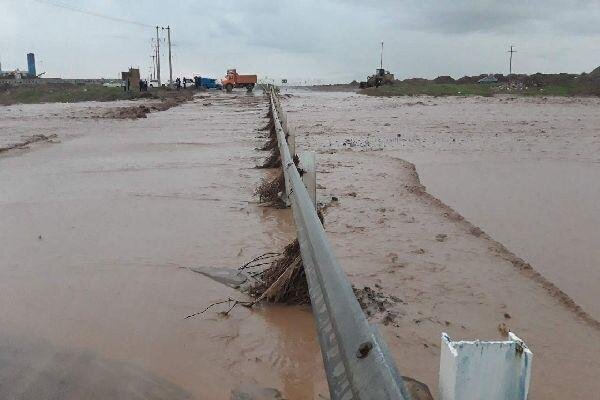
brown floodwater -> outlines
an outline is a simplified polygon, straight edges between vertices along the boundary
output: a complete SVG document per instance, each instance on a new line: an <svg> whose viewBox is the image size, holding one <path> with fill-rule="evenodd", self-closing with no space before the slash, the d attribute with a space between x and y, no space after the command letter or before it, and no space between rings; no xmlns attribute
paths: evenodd
<svg viewBox="0 0 600 400"><path fill-rule="evenodd" d="M455 339L499 339L508 328L524 339L534 353L530 399L590 399L600 393L600 324L592 313L596 301L591 293L597 290L597 229L595 225L597 184L591 182L597 174L599 141L599 99L498 97L440 98L425 97L375 98L349 93L290 91L283 104L288 111L288 122L296 133L296 148L317 151L319 201L329 205L325 214L325 227L341 262L354 285L364 285L398 297L402 301L390 307L394 321L386 324L385 314L370 317L379 325L402 373L423 381L436 392L439 361L439 334L446 331ZM569 271L551 255L546 255L549 265L539 266L521 248L541 253L540 246L547 252L562 252L562 260L569 259ZM503 222L491 229L475 217ZM515 228L530 223L540 224L515 234ZM501 235L496 232L507 224L512 226ZM438 198L423 190L423 182ZM562 232L549 233L563 223ZM570 294L570 286L583 293ZM560 241L559 249L547 249ZM530 268L520 257L533 264ZM554 198L541 202L546 195Z"/></svg>
<svg viewBox="0 0 600 400"><path fill-rule="evenodd" d="M295 236L290 211L260 207L252 193L266 172L254 168L266 155L254 149L264 143L257 130L265 124L266 102L259 96L217 94L135 121L97 119L97 107L122 107L131 103L17 106L0 107L0 143L13 143L33 134L58 134L59 143L42 143L0 155L0 398L131 399L229 399L232 388L249 386L277 388L289 400L329 397L309 307L265 306L251 310L237 306L228 318L218 315L218 307L195 318L184 319L216 301L243 296L236 291L188 270L190 266L235 267L262 253L282 248ZM489 191L482 199L496 205L490 219L536 214L550 230L545 211L526 212L501 197L501 188L486 189L472 181L475 168L482 180L493 176L506 187L524 190L531 180L543 179L546 167L560 180L580 163L598 163L598 99L434 98L370 98L354 94L293 91L283 102L290 126L297 132L297 148L317 151L319 201L327 206L324 225L338 258L353 284L371 288L397 300L369 318L379 327L402 374L417 378L436 392L441 331L457 339L498 339L504 325L523 338L535 354L530 399L590 399L600 392L600 324L554 290L551 281L567 292L566 283L522 269L516 257L527 257L490 227L484 226L487 236L475 227L486 223L457 202L463 197ZM466 185L467 190L449 189L447 202L441 189L454 177L438 171L456 159L455 175L467 170L454 186ZM555 203L570 199L569 189L580 191L582 200L593 194L594 186L584 190L568 183ZM520 164L526 170L520 184L507 181ZM422 171L425 183L442 201L422 190L417 173ZM533 245L506 232L509 239L526 247ZM517 200L534 208L534 196ZM449 203L468 218L464 219L443 202ZM594 176L581 171L582 182ZM509 157L516 166L503 167ZM574 265L580 275L589 273ZM572 220L564 213L558 220Z"/></svg>
<svg viewBox="0 0 600 400"><path fill-rule="evenodd" d="M555 283L595 318L600 319L600 163L581 161L549 160L513 160L509 158L469 160L466 156L458 160L445 162L438 159L416 163L422 182L427 186L428 190L528 262L551 281Z"/></svg>
<svg viewBox="0 0 600 400"><path fill-rule="evenodd" d="M227 304L192 319L183 319L218 300L243 297L240 293L187 269L191 266L235 267L257 255L282 248L294 235L289 213L258 206L252 192L265 172L252 168L265 156L253 148L262 143L257 130L265 124L266 104L261 96L215 94L164 112L150 114L147 119L120 121L90 118L90 114L98 105L93 103L0 107L0 134L8 144L22 136L39 133L58 134L60 143L42 143L0 155L0 399L59 399L229 399L232 389L246 385L276 388L290 399L313 398L328 393L310 309L302 307L266 307L250 310L238 306L228 317L218 316ZM101 107L120 107L129 103L107 103Z"/></svg>
<svg viewBox="0 0 600 400"><path fill-rule="evenodd" d="M349 148L362 151L381 151L415 164L422 182L433 194L502 243L564 291L596 319L600 319L600 201L600 115L597 111L600 103L598 98L519 98L506 96L495 98L436 98L430 97L370 98L350 93L304 93L306 98L317 99L314 103L306 102L302 107L310 109L319 131L325 133L328 127L334 128L331 135L320 134L310 139L316 146L328 148Z"/></svg>

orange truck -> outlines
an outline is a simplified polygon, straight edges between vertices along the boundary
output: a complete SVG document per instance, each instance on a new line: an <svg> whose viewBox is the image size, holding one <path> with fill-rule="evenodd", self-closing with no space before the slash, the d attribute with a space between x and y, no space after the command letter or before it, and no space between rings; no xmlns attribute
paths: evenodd
<svg viewBox="0 0 600 400"><path fill-rule="evenodd" d="M237 73L236 69L228 69L227 72L226 77L221 81L223 86L228 92L232 92L233 88L238 88L245 87L249 93L251 92L257 82L257 75L241 75Z"/></svg>

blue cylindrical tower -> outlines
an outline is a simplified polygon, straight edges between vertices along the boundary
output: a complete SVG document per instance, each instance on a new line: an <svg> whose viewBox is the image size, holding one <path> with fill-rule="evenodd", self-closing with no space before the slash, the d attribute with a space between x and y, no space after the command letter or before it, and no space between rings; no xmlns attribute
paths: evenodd
<svg viewBox="0 0 600 400"><path fill-rule="evenodd" d="M35 77L37 76L36 71L35 61L35 57L33 53L28 53L27 55L28 69L28 75L31 77Z"/></svg>

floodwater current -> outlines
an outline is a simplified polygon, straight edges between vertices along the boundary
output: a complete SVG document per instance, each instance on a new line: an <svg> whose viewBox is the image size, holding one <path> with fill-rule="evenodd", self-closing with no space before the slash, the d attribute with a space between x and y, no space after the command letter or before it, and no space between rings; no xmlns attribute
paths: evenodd
<svg viewBox="0 0 600 400"><path fill-rule="evenodd" d="M260 207L252 193L265 172L254 168L265 156L254 148L262 143L257 130L265 125L266 103L261 96L213 95L135 121L90 118L88 114L97 107L122 106L130 103L101 104L87 103L0 107L0 130L9 143L24 134L58 134L60 143L42 143L0 155L0 398L5 399L229 399L231 391L239 386L273 387L292 399L311 398L328 393L310 309L303 307L268 307L251 310L238 306L228 317L220 316L227 303L189 320L184 318L220 300L243 297L240 293L187 269L193 266L235 267L264 252L280 250L294 237L289 212Z"/></svg>

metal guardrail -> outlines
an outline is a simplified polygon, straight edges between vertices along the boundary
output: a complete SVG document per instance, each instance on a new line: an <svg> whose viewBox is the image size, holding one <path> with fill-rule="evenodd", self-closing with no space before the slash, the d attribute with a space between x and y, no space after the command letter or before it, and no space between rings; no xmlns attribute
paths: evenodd
<svg viewBox="0 0 600 400"><path fill-rule="evenodd" d="M331 400L409 400L410 396L383 339L375 326L369 324L354 294L352 287L334 255L323 227L290 153L286 139L287 118L281 107L278 96L271 86L267 91L274 122L289 201L291 202L302 258L308 281L312 307L316 322L319 340L331 397Z"/></svg>

